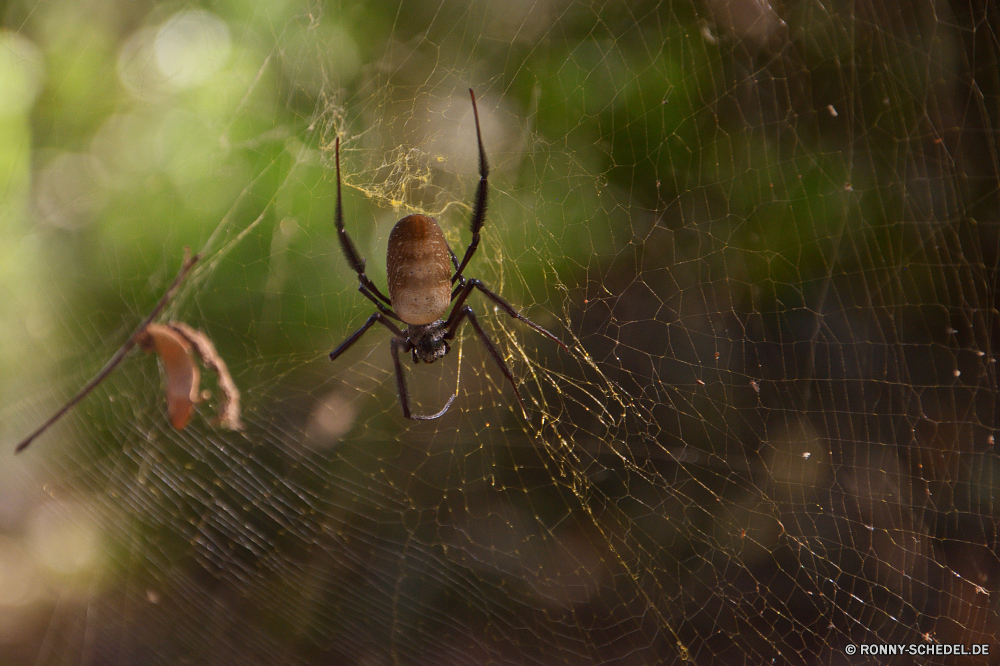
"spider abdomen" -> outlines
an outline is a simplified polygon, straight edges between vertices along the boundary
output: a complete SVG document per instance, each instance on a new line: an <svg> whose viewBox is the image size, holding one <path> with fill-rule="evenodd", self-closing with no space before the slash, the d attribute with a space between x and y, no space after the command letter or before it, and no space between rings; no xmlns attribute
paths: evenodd
<svg viewBox="0 0 1000 666"><path fill-rule="evenodd" d="M403 218L395 225L389 236L387 258L387 275L389 295L393 310L408 325L426 325L439 320L451 303L451 257L448 244L439 226L432 217L415 214Z"/></svg>

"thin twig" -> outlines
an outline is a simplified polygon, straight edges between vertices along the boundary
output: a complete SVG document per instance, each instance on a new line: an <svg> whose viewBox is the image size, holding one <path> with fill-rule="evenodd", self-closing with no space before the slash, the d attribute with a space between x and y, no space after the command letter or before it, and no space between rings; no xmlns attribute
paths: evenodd
<svg viewBox="0 0 1000 666"><path fill-rule="evenodd" d="M33 440L42 434L53 424L81 401L113 371L126 355L136 344L148 325L157 317L168 303L185 277L201 256L197 254L190 256L188 248L185 248L185 259L176 277L154 308L140 324L124 344L96 375L70 400L46 421L17 445L14 453L19 453L29 446Z"/></svg>

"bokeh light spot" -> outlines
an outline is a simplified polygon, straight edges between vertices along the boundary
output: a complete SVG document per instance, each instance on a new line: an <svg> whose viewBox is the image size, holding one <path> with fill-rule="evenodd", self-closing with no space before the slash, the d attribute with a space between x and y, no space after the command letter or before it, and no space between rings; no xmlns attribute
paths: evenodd
<svg viewBox="0 0 1000 666"><path fill-rule="evenodd" d="M43 56L33 42L21 35L6 31L0 31L0 115L5 115L23 112L31 107L41 87L44 76Z"/></svg>
<svg viewBox="0 0 1000 666"><path fill-rule="evenodd" d="M164 23L158 34L153 48L156 62L160 71L172 85L178 88L185 88L204 83L226 65L230 58L232 47L229 29L225 22L214 14L201 10L180 12Z"/></svg>

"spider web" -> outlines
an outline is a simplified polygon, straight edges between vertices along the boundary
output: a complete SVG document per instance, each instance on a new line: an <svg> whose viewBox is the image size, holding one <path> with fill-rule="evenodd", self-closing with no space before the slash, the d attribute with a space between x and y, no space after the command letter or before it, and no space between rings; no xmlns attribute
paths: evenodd
<svg viewBox="0 0 1000 666"><path fill-rule="evenodd" d="M57 2L11 2L2 15L0 190L4 216L0 432L11 447L97 372L163 292L188 245L204 256L164 314L206 332L226 360L243 395L243 433L212 427L213 396L182 432L169 427L156 359L134 351L104 384L24 454L0 462L0 647L9 664L451 664L854 663L849 644L998 644L995 470L998 219L998 13L990 3L577 2L217 3L208 9ZM384 287L387 233L404 213L433 214L461 257L478 173L469 88L475 88L492 172L484 240L467 270L567 344L568 353L475 295L470 300L519 381L528 414L468 326L444 361L405 368L416 412L434 413L455 393L453 408L438 421L402 419L386 332L377 327L333 364L326 356L374 311L337 246L332 143L341 138L346 223L376 284Z"/></svg>

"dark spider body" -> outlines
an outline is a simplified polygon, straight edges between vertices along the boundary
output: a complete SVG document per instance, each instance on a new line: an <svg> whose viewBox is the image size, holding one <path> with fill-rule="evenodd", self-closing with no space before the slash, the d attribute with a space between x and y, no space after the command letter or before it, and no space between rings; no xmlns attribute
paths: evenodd
<svg viewBox="0 0 1000 666"><path fill-rule="evenodd" d="M341 247L346 259L358 276L360 292L374 303L379 311L371 315L364 325L329 355L332 361L349 348L375 323L380 323L392 332L391 349L402 411L406 418L421 420L435 419L447 412L455 396L451 397L442 410L432 415L413 415L398 353L410 353L414 363L432 363L446 355L461 323L468 319L488 352L510 383L523 410L524 404L511 371L481 326L471 306L464 303L473 289L477 289L510 315L566 348L558 338L517 312L512 306L477 279L465 279L462 272L477 249L486 213L489 169L482 141L474 93L470 89L477 133L480 178L470 226L472 239L461 261L452 252L438 224L432 217L416 214L405 217L396 224L390 234L387 255L387 276L389 296L385 296L365 273L365 265L344 226L341 198L339 137L336 142L337 190L336 223ZM404 333L392 320L406 325ZM450 306L451 313L444 316Z"/></svg>
<svg viewBox="0 0 1000 666"><path fill-rule="evenodd" d="M407 339L412 346L411 353L414 365L422 361L429 364L444 357L450 350L450 346L446 340L448 332L447 322L443 319L424 325L409 325L405 331Z"/></svg>

